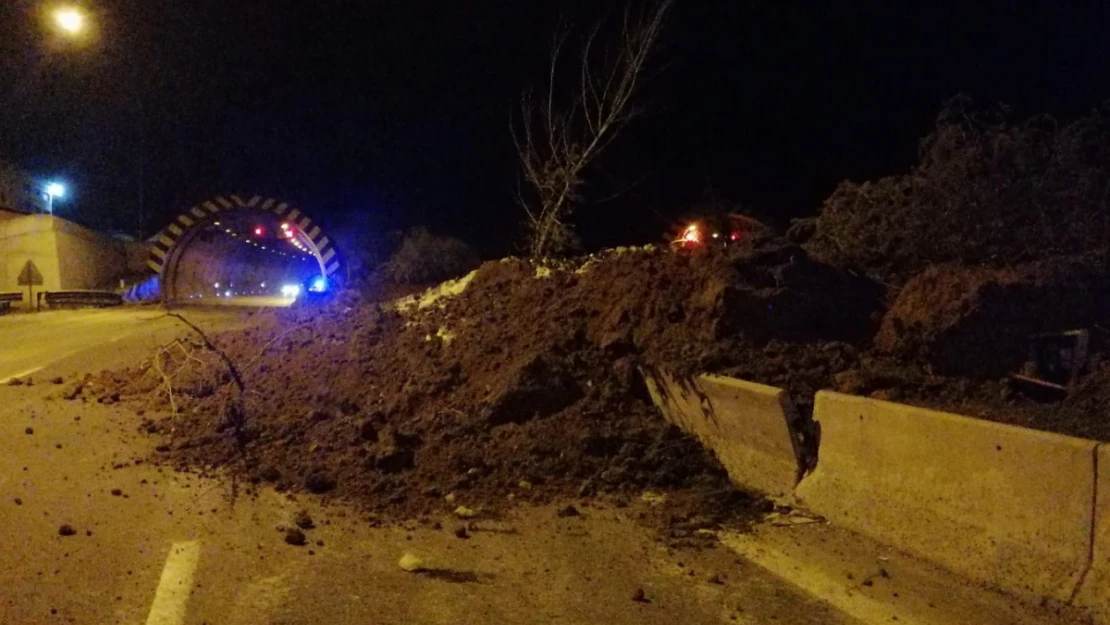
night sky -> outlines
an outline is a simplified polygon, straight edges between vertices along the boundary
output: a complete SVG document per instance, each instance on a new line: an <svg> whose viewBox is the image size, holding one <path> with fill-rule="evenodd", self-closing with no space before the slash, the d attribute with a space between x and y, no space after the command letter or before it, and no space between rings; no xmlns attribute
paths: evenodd
<svg viewBox="0 0 1110 625"><path fill-rule="evenodd" d="M95 227L135 232L141 172L148 234L181 209L221 193L259 193L293 201L314 216L363 229L382 230L420 225L467 239L490 255L510 251L522 220L513 200L515 165L507 121L522 88L544 76L547 41L560 15L588 25L608 1L268 0L89 0L83 3L99 28L96 38L78 46L59 43L36 15L47 3L30 0L0 0L0 155L41 176L64 176L77 194L57 211ZM1080 114L1110 95L1110 11L1101 3L1031 0L990 3L913 1L792 3L784 0L677 0L658 59L665 69L643 94L657 112L632 126L594 179L597 190L639 181L623 198L588 209L581 228L589 246L658 241L668 221L698 206L710 193L781 218L814 213L839 180L869 178L906 170L943 100L963 90L984 105L1004 100L1021 113Z"/></svg>

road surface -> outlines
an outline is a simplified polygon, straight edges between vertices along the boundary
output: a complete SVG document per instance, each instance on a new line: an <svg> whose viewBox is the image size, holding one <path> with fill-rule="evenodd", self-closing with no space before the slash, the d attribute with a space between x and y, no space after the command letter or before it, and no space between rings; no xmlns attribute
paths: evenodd
<svg viewBox="0 0 1110 625"><path fill-rule="evenodd" d="M73 356L100 357L112 352L112 346L124 339L137 339L150 338L146 345L153 347L158 344L153 340L181 326L177 320L166 317L164 311L151 307L120 307L104 309L63 310L21 314L17 313L0 316L0 384L5 383L11 378L30 375L48 366ZM226 312L190 309L187 315L213 327L226 328L246 321L248 312L243 311L230 311ZM135 340L127 344L134 348Z"/></svg>
<svg viewBox="0 0 1110 625"><path fill-rule="evenodd" d="M0 377L32 366L34 384L0 387L0 624L79 623L142 625L336 624L540 623L629 625L639 623L848 625L852 623L1045 625L1066 620L971 586L856 537L837 535L823 525L771 528L767 541L759 533L728 536L717 549L672 550L638 520L637 503L625 510L576 500L583 516L559 519L554 507L518 508L503 518L477 518L468 539L456 538L450 504L431 517L397 527L379 526L342 503L308 496L292 497L267 489L235 496L227 479L179 473L150 463L160 441L139 432L143 418L134 407L63 400L53 377L73 378L88 370L129 365L185 329L154 311L117 309L5 317L0 324ZM227 309L186 313L212 330L253 323L261 313ZM305 546L286 545L283 531L303 509L316 521ZM408 574L397 565L406 553L422 558L426 572Z"/></svg>
<svg viewBox="0 0 1110 625"><path fill-rule="evenodd" d="M295 302L295 298L273 295L267 296L244 296L222 297L211 297L200 299L183 300L177 303L184 306L204 304L202 306L239 307L272 308L280 308L289 307Z"/></svg>

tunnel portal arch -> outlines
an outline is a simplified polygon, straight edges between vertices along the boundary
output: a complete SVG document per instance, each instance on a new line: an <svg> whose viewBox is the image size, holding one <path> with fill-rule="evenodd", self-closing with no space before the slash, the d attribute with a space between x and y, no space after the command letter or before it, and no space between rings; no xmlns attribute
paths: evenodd
<svg viewBox="0 0 1110 625"><path fill-rule="evenodd" d="M165 302L176 299L174 289L178 262L189 241L208 224L218 219L220 215L235 211L256 211L273 215L285 222L295 225L304 236L312 253L319 265L321 274L331 283L341 283L343 264L342 257L332 241L322 228L300 209L292 207L289 203L257 195L245 200L239 194L215 197L192 207L179 215L164 229L155 236L147 264L159 277L161 297Z"/></svg>

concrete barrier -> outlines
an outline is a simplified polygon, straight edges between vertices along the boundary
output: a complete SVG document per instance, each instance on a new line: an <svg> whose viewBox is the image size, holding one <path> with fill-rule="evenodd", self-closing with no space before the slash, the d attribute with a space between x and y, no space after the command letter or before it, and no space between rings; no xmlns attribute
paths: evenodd
<svg viewBox="0 0 1110 625"><path fill-rule="evenodd" d="M1096 442L1004 425L925 409L822 391L817 395L814 417L820 428L820 448L816 469L802 481L796 492L800 503L831 521L941 565L967 577L1024 596L1069 601L1087 566L1091 536Z"/></svg>
<svg viewBox="0 0 1110 625"><path fill-rule="evenodd" d="M1098 459L1095 492L1095 508L1094 523L1092 535L1091 566L1084 579L1075 599L1076 605L1090 610L1098 623L1110 624L1110 445L1100 444L1098 450Z"/></svg>
<svg viewBox="0 0 1110 625"><path fill-rule="evenodd" d="M795 420L795 411L787 395L782 389L720 376L703 375L690 379L676 379L665 372L656 369L643 374L655 403L661 410L667 420L699 438L706 447L713 451L737 486L776 496L788 493L796 486L801 473L795 437L791 428Z"/></svg>

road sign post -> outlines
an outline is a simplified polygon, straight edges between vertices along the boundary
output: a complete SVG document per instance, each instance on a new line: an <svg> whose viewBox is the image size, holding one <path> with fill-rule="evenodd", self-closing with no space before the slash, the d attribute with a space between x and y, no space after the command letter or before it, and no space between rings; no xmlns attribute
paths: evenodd
<svg viewBox="0 0 1110 625"><path fill-rule="evenodd" d="M44 284L43 276L30 258L22 269L18 277L18 285L28 287L28 305L34 301L33 294L33 286L40 286ZM36 309L38 308L36 303Z"/></svg>

